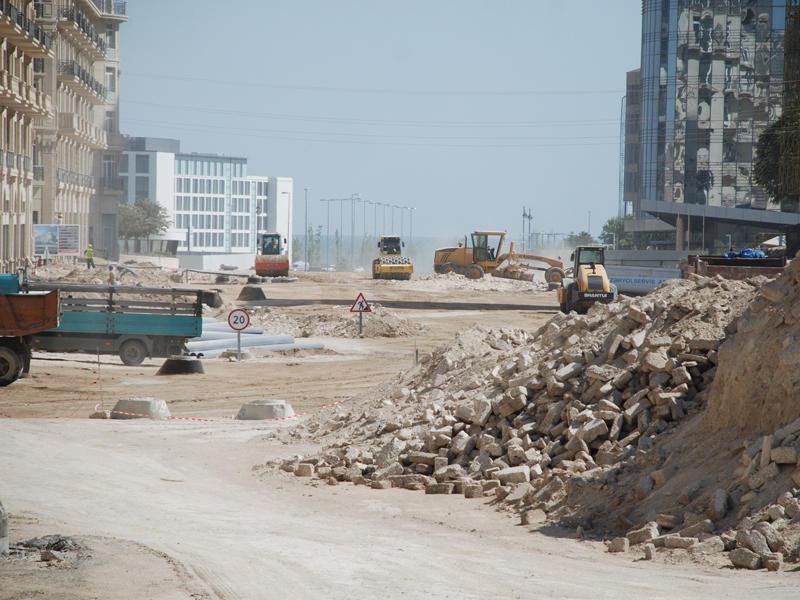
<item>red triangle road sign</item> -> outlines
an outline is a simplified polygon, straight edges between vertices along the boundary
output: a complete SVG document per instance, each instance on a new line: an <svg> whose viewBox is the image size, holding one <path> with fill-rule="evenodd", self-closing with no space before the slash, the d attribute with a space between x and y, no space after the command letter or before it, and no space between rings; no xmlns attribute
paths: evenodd
<svg viewBox="0 0 800 600"><path fill-rule="evenodd" d="M359 293L357 298L350 310L350 312L356 312L360 313L367 312L372 312L369 304L364 297L363 293Z"/></svg>

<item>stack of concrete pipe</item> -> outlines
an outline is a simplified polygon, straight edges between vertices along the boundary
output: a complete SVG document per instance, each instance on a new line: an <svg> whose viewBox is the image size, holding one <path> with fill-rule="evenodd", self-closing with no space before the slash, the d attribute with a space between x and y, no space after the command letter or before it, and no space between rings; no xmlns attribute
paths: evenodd
<svg viewBox="0 0 800 600"><path fill-rule="evenodd" d="M237 333L225 322L210 318L203 318L203 335L193 339L186 344L190 353L202 353L204 357L209 358L219 357L225 350L237 349ZM324 349L323 344L315 343L297 343L292 335L265 335L263 328L249 327L241 332L241 348L262 348L274 351L294 349Z"/></svg>

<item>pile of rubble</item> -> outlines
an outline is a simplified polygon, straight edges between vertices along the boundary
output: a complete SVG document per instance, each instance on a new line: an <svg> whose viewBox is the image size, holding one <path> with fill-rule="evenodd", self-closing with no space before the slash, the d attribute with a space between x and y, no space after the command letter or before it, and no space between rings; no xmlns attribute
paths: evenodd
<svg viewBox="0 0 800 600"><path fill-rule="evenodd" d="M465 276L454 273L443 274L421 273L415 273L410 281L394 280L384 280L380 284L410 290L416 290L425 292L461 290L474 291L543 292L549 289L547 284L542 278L534 281L527 281L502 278L487 275L479 279L470 279Z"/></svg>
<svg viewBox="0 0 800 600"><path fill-rule="evenodd" d="M279 467L300 476L315 476L332 484L345 480L378 488L397 487L476 498L490 497L525 518L530 510L543 511L550 519L605 538L625 533L610 544L613 551L639 544L649 556L659 547L712 555L732 550L729 560L739 566L779 568L782 558L797 560L800 504L792 484L800 485L800 472L796 468L800 420L770 436L742 439L710 435L701 423L720 358L720 344L737 329L737 318L746 311L766 280L732 281L697 277L669 282L647 296L593 307L587 315L558 315L534 334L519 330L470 329L392 383L378 398L354 403L327 421L320 417L301 426L289 435L322 437L328 444L321 455L284 461Z"/></svg>
<svg viewBox="0 0 800 600"><path fill-rule="evenodd" d="M415 335L420 329L420 324L401 317L377 303L372 303L370 312L363 315L362 334L359 333L359 317L357 313L350 312L349 307L334 307L323 310L317 307L307 313L287 312L267 307L261 307L252 311L251 318L252 322L265 330L269 334L289 334L295 337L331 337L350 338L403 337ZM226 314L224 307L218 312L222 315Z"/></svg>

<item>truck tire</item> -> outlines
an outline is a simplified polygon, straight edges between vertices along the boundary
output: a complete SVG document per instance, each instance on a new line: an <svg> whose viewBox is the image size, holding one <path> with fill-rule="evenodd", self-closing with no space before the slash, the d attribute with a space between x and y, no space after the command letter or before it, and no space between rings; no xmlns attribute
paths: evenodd
<svg viewBox="0 0 800 600"><path fill-rule="evenodd" d="M372 278L374 279L378 279L380 278L379 267L379 261L376 259L377 260L373 260L372 267Z"/></svg>
<svg viewBox="0 0 800 600"><path fill-rule="evenodd" d="M441 271L442 274L447 274L452 273L459 274L459 270L457 266L455 264L451 263L446 263L446 264L442 266Z"/></svg>
<svg viewBox="0 0 800 600"><path fill-rule="evenodd" d="M565 277L565 273L562 268L555 267L551 267L546 270L544 276L547 283L550 289L554 289L560 286Z"/></svg>
<svg viewBox="0 0 800 600"><path fill-rule="evenodd" d="M481 279L484 275L484 270L480 265L474 264L469 266L466 272L466 276L470 279Z"/></svg>
<svg viewBox="0 0 800 600"><path fill-rule="evenodd" d="M6 386L18 379L22 373L24 363L22 359L16 351L6 346L0 346L0 386Z"/></svg>
<svg viewBox="0 0 800 600"><path fill-rule="evenodd" d="M124 364L130 366L136 366L142 363L146 357L147 353L145 346L140 340L130 339L122 343L119 350L119 356Z"/></svg>
<svg viewBox="0 0 800 600"><path fill-rule="evenodd" d="M577 312L576 300L575 296L577 292L577 285L573 282L568 285L566 291L566 298L565 313L568 314L574 310Z"/></svg>

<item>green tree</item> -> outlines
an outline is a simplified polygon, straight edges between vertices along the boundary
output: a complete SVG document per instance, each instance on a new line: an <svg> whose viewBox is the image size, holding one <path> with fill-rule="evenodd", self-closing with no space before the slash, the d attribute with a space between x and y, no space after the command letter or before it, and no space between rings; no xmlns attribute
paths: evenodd
<svg viewBox="0 0 800 600"><path fill-rule="evenodd" d="M608 220L604 225L600 235L600 239L603 244L608 245L616 249L633 249L635 244L633 234L629 232L625 233L624 226L625 218L619 217L615 217Z"/></svg>
<svg viewBox="0 0 800 600"><path fill-rule="evenodd" d="M590 245L598 243L588 232L584 231L577 234L572 232L564 239L564 243L567 247L572 248L581 245Z"/></svg>
<svg viewBox="0 0 800 600"><path fill-rule="evenodd" d="M118 228L120 237L124 239L142 239L162 233L170 226L167 210L162 206L148 198L137 200L134 205L120 204L119 209L119 221Z"/></svg>
<svg viewBox="0 0 800 600"><path fill-rule="evenodd" d="M780 118L768 126L759 137L756 148L756 156L754 164L754 180L769 194L771 203L779 204L783 212L797 212L799 208L800 190L796 189L785 189L787 184L792 186L792 182L780 181L781 165L791 172L800 170L800 164L792 164L792 161L798 161L798 157L790 155L786 156L782 154L782 148L800 148L800 100L785 108Z"/></svg>

